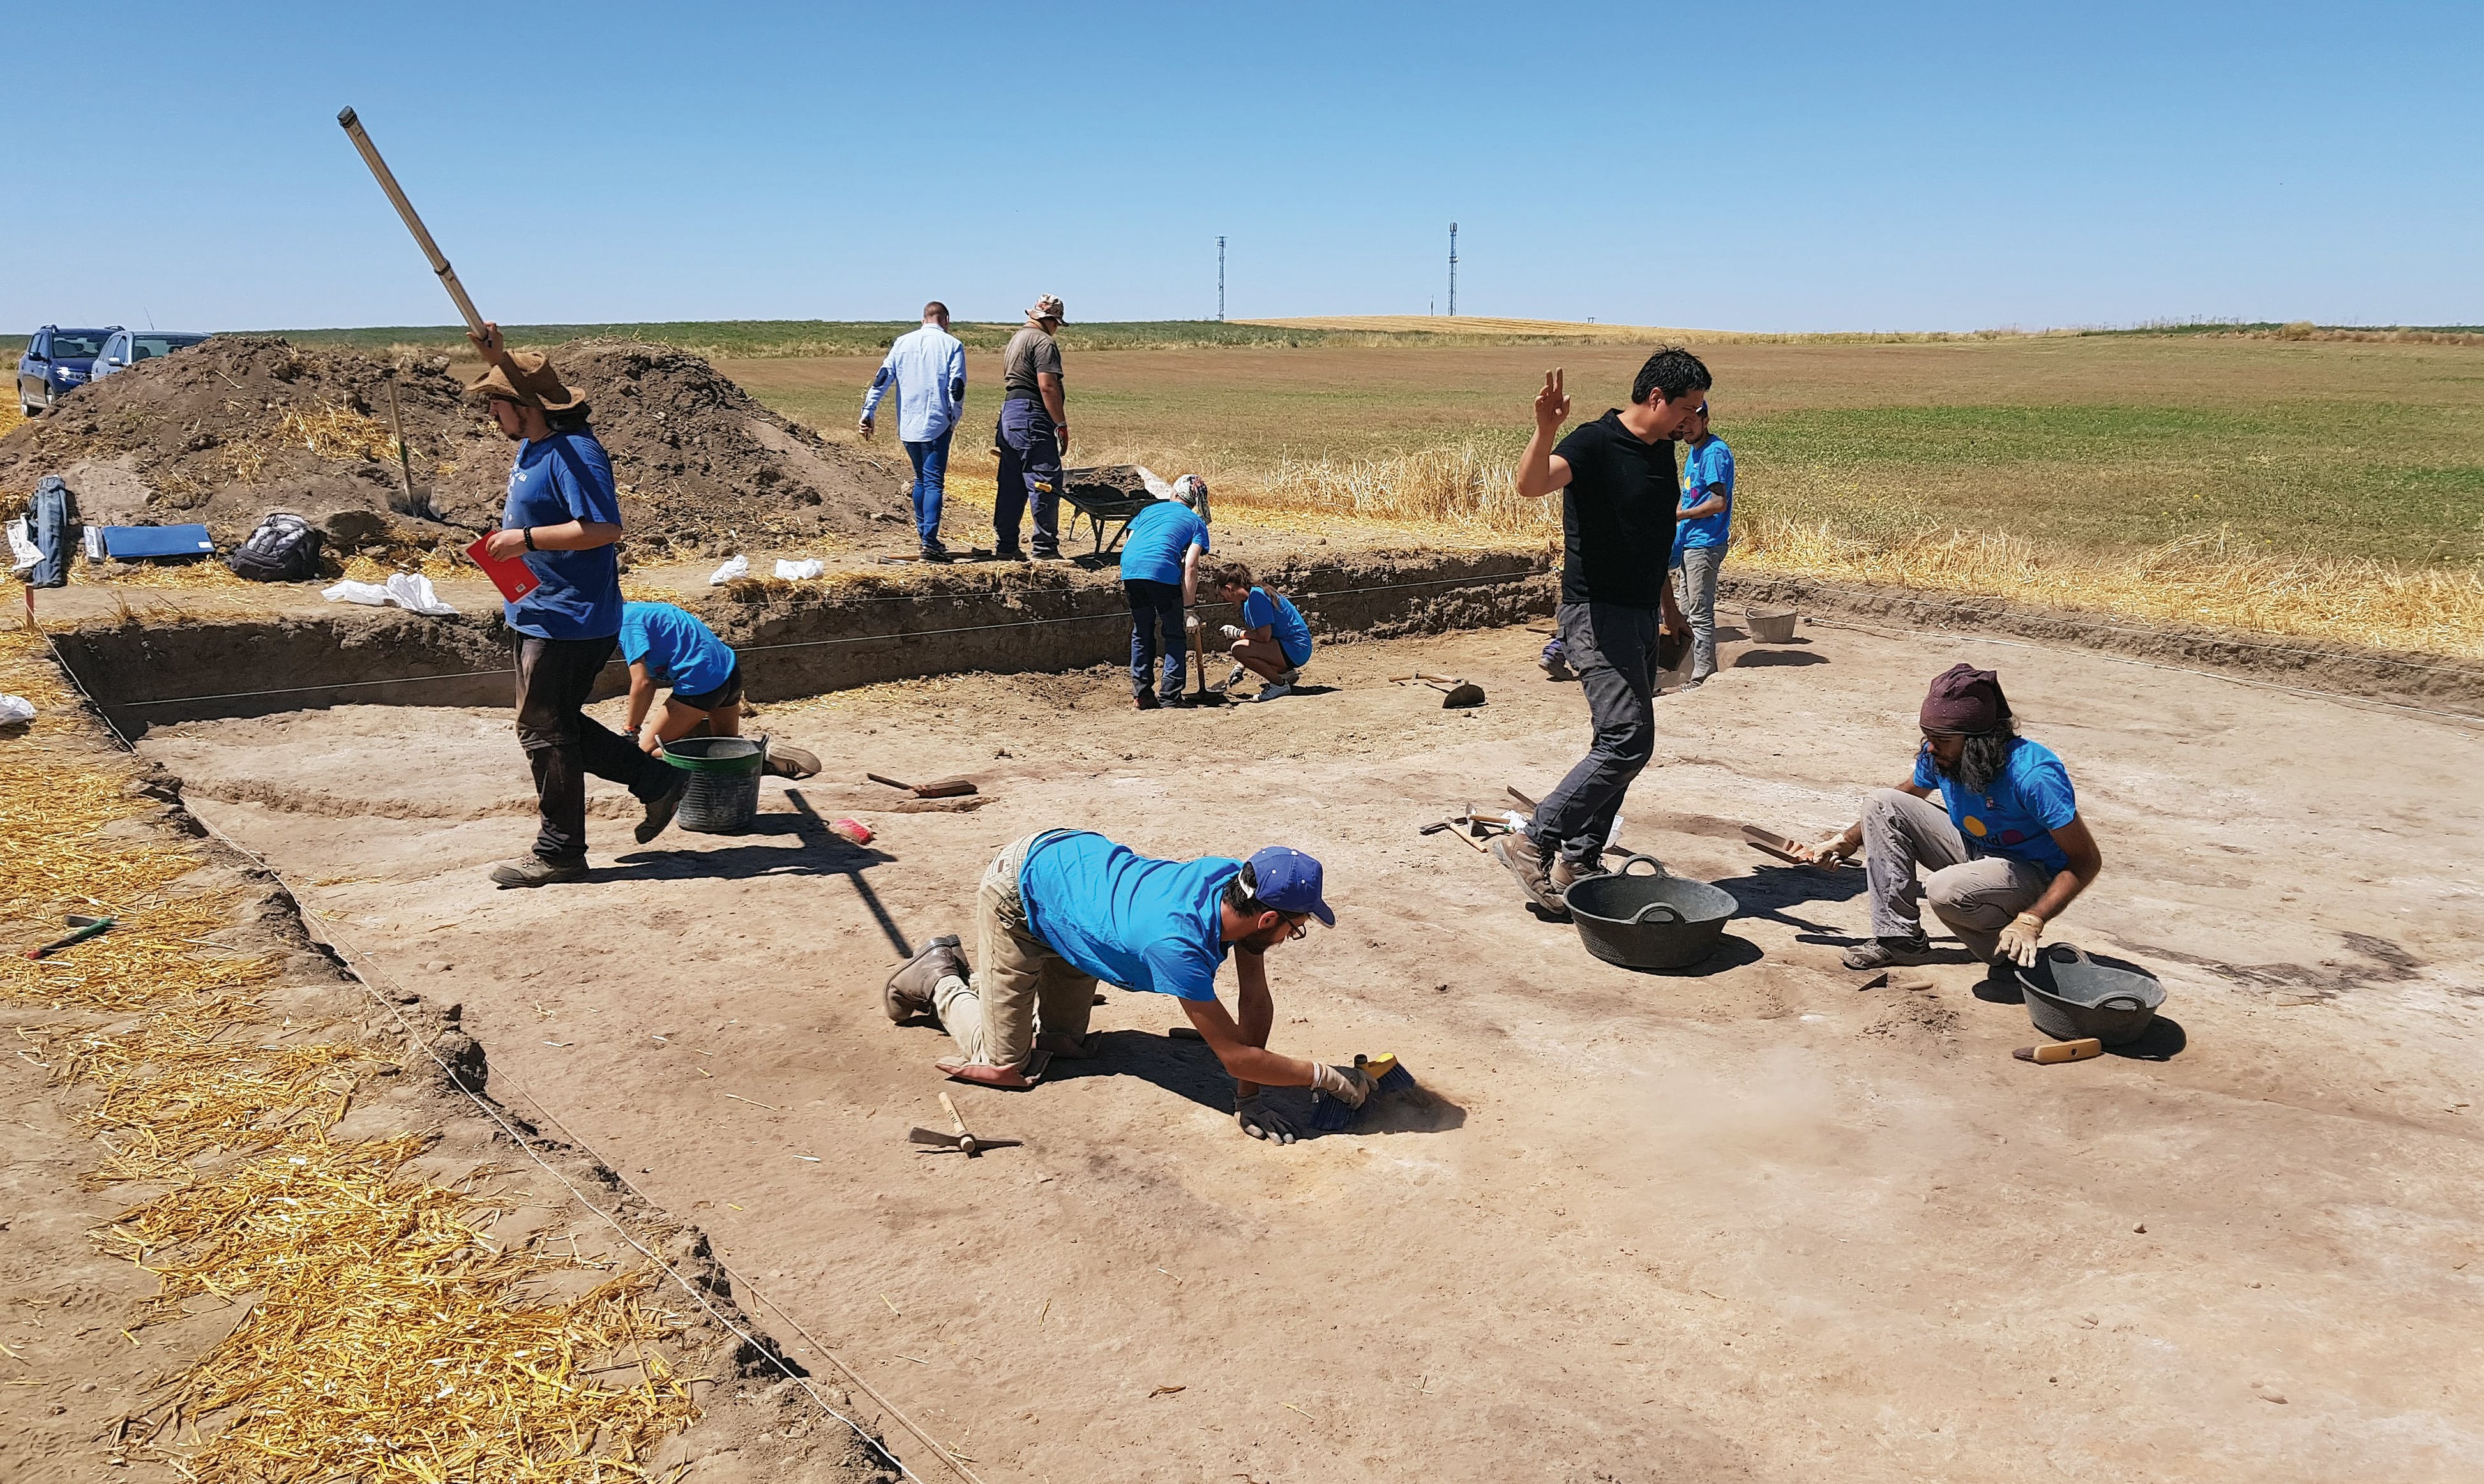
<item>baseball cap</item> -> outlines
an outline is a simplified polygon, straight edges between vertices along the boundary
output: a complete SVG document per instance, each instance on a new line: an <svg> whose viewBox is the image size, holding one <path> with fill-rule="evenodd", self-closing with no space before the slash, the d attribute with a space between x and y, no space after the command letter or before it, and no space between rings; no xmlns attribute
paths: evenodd
<svg viewBox="0 0 2484 1484"><path fill-rule="evenodd" d="M1274 846L1257 850L1249 860L1256 899L1270 906L1288 913L1310 912L1326 926L1335 927L1335 914L1322 898L1324 869L1316 858L1289 848Z"/></svg>

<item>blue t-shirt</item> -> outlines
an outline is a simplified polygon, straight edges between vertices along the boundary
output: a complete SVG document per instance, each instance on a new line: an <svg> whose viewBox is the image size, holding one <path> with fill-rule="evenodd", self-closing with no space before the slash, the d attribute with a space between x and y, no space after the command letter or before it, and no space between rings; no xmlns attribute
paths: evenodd
<svg viewBox="0 0 2484 1484"><path fill-rule="evenodd" d="M1723 486L1726 508L1712 515L1677 522L1674 545L1676 558L1684 549L1726 546L1732 510L1734 465L1731 451L1722 440L1712 437L1698 445L1686 445L1682 462L1680 509L1689 509L1709 498L1712 486Z"/></svg>
<svg viewBox="0 0 2484 1484"><path fill-rule="evenodd" d="M2027 862L2057 873L2067 866L2066 856L2049 832L2067 824L2077 812L2072 785L2061 759L2042 744L2021 738L2012 743L2001 772L1983 795L1970 793L1958 781L1939 775L1927 745L1918 754L1913 780L1917 787L1938 787L1953 823L1958 828L1971 857L1996 856Z"/></svg>
<svg viewBox="0 0 2484 1484"><path fill-rule="evenodd" d="M703 695L725 684L735 668L736 655L694 615L672 604L631 602L624 605L618 643L625 663L645 663L651 678L682 696Z"/></svg>
<svg viewBox="0 0 2484 1484"><path fill-rule="evenodd" d="M619 525L621 517L608 457L590 432L559 433L542 442L523 442L512 464L501 525L509 528L564 525L574 521ZM613 636L620 628L623 605L617 581L617 547L608 545L586 551L540 551L522 553L541 583L522 602L504 605L506 626L523 634L554 639L588 639Z"/></svg>
<svg viewBox="0 0 2484 1484"><path fill-rule="evenodd" d="M1111 984L1193 1000L1213 1000L1215 974L1228 952L1221 937L1220 896L1243 863L1212 857L1184 862L1150 859L1091 831L1054 831L1038 840L1020 868L1019 890L1031 925L1039 937L1082 972Z"/></svg>
<svg viewBox="0 0 2484 1484"><path fill-rule="evenodd" d="M1207 525L1179 500L1161 499L1138 514L1128 526L1120 561L1120 577L1125 580L1150 580L1178 583L1182 579L1182 565L1186 549L1195 544L1203 552L1211 549Z"/></svg>
<svg viewBox="0 0 2484 1484"><path fill-rule="evenodd" d="M1310 658L1312 646L1308 627L1296 608L1284 596L1254 586L1242 606L1242 627L1246 629L1271 628L1289 664L1299 667Z"/></svg>

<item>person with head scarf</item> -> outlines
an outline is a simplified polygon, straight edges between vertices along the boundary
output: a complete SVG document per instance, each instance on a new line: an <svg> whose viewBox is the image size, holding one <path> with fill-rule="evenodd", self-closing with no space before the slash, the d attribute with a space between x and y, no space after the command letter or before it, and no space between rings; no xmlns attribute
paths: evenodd
<svg viewBox="0 0 2484 1484"><path fill-rule="evenodd" d="M2101 853L2079 812L2066 768L2052 750L2020 735L1996 673L1960 663L1934 679L1920 711L1921 742L1909 780L1868 796L1861 820L1841 833L1795 851L1804 859L1832 866L1861 850L1867 871L1873 935L1844 955L1849 968L1871 969L1927 961L1930 949L1919 916L1923 901L1973 955L1998 971L2034 964L2045 930L2101 872Z"/></svg>

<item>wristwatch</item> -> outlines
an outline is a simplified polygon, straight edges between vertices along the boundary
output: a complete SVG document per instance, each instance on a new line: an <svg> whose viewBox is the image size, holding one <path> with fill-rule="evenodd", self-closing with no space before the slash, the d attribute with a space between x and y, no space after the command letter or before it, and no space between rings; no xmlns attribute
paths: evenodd
<svg viewBox="0 0 2484 1484"><path fill-rule="evenodd" d="M523 528L523 536L526 549L530 552L538 551L531 526Z"/></svg>

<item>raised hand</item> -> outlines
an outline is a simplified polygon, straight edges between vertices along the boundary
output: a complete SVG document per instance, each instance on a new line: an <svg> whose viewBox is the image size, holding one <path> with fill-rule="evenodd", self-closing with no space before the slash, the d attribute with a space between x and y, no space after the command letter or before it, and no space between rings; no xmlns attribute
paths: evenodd
<svg viewBox="0 0 2484 1484"><path fill-rule="evenodd" d="M1571 403L1564 390L1562 369L1556 368L1547 372L1544 386L1535 398L1534 413L1539 429L1549 431L1556 428L1570 417Z"/></svg>
<svg viewBox="0 0 2484 1484"><path fill-rule="evenodd" d="M480 334L470 329L466 337L487 363L498 364L505 354L505 341L501 331L496 322L486 321Z"/></svg>

